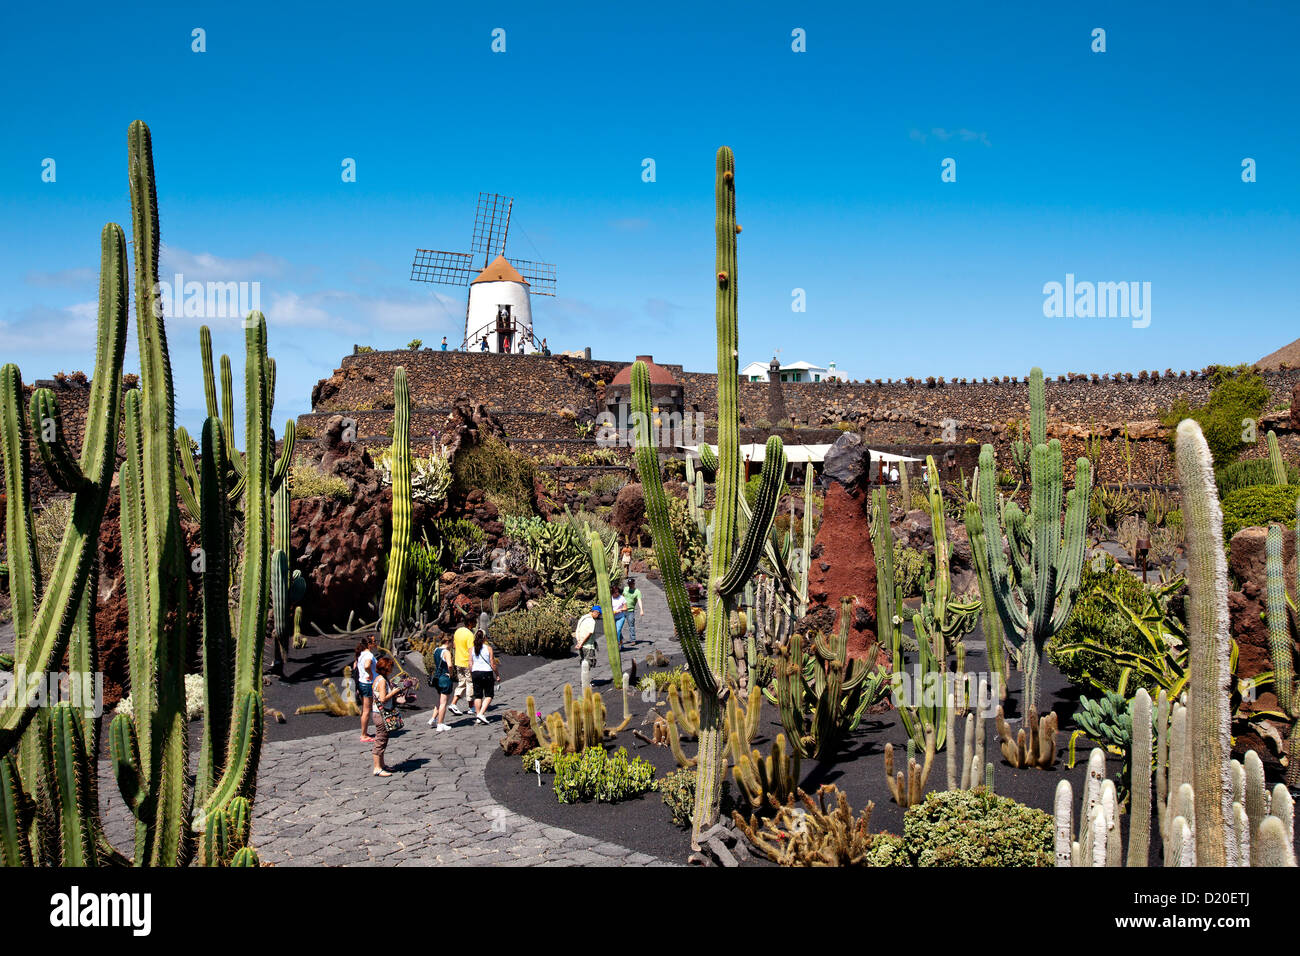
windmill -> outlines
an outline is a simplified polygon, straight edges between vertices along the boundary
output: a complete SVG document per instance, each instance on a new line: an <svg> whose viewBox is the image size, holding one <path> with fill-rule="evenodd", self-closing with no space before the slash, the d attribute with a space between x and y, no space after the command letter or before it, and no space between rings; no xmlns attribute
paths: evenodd
<svg viewBox="0 0 1300 956"><path fill-rule="evenodd" d="M555 295L556 280L554 264L505 257L505 252L514 198L480 191L469 253L417 249L411 271L411 280L468 287L465 334L461 347L469 351L509 352L535 351L538 346L533 335L530 294Z"/></svg>

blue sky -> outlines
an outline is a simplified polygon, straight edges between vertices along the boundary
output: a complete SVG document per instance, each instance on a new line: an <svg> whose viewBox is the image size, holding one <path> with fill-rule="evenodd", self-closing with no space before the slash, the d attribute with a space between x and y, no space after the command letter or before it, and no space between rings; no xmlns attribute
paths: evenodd
<svg viewBox="0 0 1300 956"><path fill-rule="evenodd" d="M0 29L6 147L0 154L0 361L18 361L27 380L90 366L99 228L109 219L129 226L124 137L129 121L142 117L153 129L167 276L259 282L280 378L277 418L308 410L310 389L356 342L386 348L462 335L464 290L409 282L414 248L466 249L478 190L516 196L509 255L557 263L560 296L534 299L536 329L555 349L591 346L598 357L620 359L646 352L697 371L714 367L712 155L725 142L737 153L742 363L771 356L837 364L854 377L950 376L1131 370L1253 360L1300 335L1294 283L1300 268L1297 6L1283 3L1073 4L497 4L491 5L229 3L7 6ZM1070 274L1081 280L1151 282L1151 325L1137 329L1125 318L1044 318L1042 285ZM195 318L169 320L181 421L197 426L202 404ZM217 347L243 360L238 322L211 320ZM1258 182L1241 182L1244 157L1256 160ZM957 182L940 182L943 159L956 160ZM357 182L341 181L343 158L356 159ZM193 28L206 30L206 53L191 52ZM506 30L506 52L491 52L493 29ZM806 53L791 50L793 29L806 30ZM806 312L791 311L793 289L806 290ZM1097 27L1106 30L1106 53L1090 50ZM42 182L43 159L55 159L56 181ZM643 159L655 160L655 182L642 181Z"/></svg>

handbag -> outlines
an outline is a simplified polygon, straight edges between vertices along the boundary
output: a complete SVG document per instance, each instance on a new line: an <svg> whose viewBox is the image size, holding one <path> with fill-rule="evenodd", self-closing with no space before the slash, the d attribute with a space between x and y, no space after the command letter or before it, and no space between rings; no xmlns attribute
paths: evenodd
<svg viewBox="0 0 1300 956"><path fill-rule="evenodd" d="M400 711L395 709L390 711L384 711L383 716L384 724L388 734L403 729L404 725L403 717Z"/></svg>

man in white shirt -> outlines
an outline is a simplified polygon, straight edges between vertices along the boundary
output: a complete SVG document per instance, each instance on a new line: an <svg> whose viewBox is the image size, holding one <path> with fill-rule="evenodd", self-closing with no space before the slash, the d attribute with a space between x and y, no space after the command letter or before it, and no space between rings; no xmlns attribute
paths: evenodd
<svg viewBox="0 0 1300 956"><path fill-rule="evenodd" d="M580 618L574 633L575 649L579 654L581 659L581 683L584 694L590 685L590 679L591 667L595 664L596 656L596 646L595 629L597 621L601 618L601 606L594 605L589 612Z"/></svg>

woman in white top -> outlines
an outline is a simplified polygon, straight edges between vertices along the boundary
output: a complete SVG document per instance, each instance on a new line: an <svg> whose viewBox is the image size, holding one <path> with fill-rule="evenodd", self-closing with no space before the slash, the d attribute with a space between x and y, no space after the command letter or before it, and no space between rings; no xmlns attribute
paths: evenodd
<svg viewBox="0 0 1300 956"><path fill-rule="evenodd" d="M481 628L476 630L471 661L471 676L474 690L476 719L479 723L488 724L486 713L494 693L496 680L499 679L498 667L492 647L487 641L485 631Z"/></svg>

